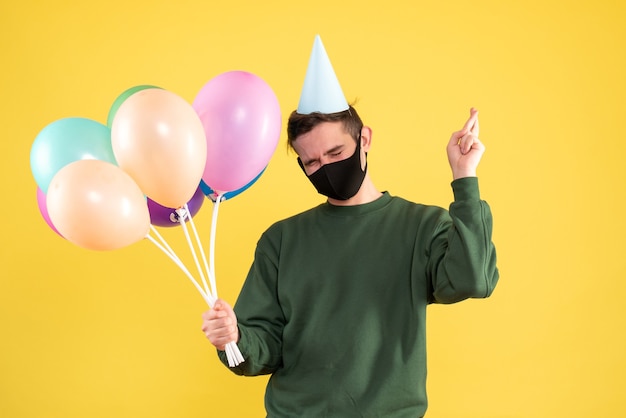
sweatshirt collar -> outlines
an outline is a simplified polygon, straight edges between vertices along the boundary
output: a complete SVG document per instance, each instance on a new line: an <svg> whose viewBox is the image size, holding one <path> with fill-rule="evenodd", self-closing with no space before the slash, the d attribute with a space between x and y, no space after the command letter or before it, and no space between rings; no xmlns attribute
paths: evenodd
<svg viewBox="0 0 626 418"><path fill-rule="evenodd" d="M384 207L391 202L392 196L385 190L380 197L371 202L363 204L350 206L339 206L333 205L327 202L320 205L320 208L323 213L333 216L358 216L376 211Z"/></svg>

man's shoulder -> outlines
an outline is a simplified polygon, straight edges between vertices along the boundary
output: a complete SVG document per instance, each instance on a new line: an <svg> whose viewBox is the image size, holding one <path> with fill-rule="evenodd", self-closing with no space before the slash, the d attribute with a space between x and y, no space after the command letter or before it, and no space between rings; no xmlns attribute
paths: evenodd
<svg viewBox="0 0 626 418"><path fill-rule="evenodd" d="M391 200L396 210L405 210L422 213L426 213L433 212L431 213L448 212L445 208L433 204L419 203L400 196L392 196Z"/></svg>
<svg viewBox="0 0 626 418"><path fill-rule="evenodd" d="M279 230L284 228L288 228L292 225L297 224L302 222L306 222L316 216L323 204L321 204L305 210L300 212L275 221L266 229L265 234L270 233L273 231Z"/></svg>
<svg viewBox="0 0 626 418"><path fill-rule="evenodd" d="M306 221L315 217L321 211L324 204L321 204L302 211L274 222L268 229L279 227L284 227L301 222L306 222Z"/></svg>

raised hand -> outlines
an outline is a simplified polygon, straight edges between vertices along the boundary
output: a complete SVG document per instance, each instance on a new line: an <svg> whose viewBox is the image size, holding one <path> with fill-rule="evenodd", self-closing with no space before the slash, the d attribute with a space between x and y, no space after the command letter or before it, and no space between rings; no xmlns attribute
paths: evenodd
<svg viewBox="0 0 626 418"><path fill-rule="evenodd" d="M465 177L475 177L478 165L485 150L485 147L479 139L479 129L478 112L475 108L471 108L469 118L462 129L453 133L447 146L447 153L450 166L451 167L454 179Z"/></svg>

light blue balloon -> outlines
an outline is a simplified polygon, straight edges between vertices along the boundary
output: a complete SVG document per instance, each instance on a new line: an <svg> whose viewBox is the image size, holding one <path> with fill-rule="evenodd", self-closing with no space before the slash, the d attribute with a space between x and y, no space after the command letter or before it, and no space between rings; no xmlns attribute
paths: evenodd
<svg viewBox="0 0 626 418"><path fill-rule="evenodd" d="M91 119L76 117L71 117L58 120L49 124L41 130L35 139L31 148L30 159L31 169L36 183L45 194L53 177L60 169L72 162L85 159L94 159L108 162L117 165L111 143L111 130L106 126Z"/></svg>

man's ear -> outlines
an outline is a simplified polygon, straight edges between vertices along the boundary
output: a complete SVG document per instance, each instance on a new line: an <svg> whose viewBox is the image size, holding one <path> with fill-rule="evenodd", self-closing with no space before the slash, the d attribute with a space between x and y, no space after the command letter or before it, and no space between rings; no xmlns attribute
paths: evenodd
<svg viewBox="0 0 626 418"><path fill-rule="evenodd" d="M368 152L371 145L372 137L372 129L368 126L363 126L361 130L361 148L366 152Z"/></svg>

